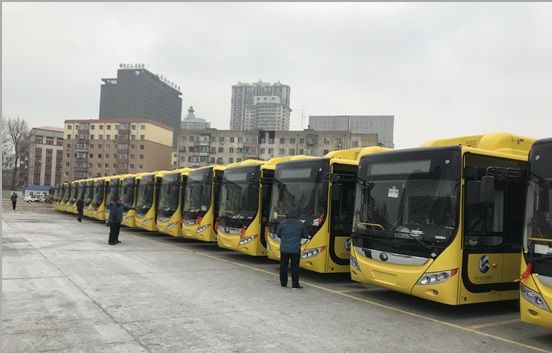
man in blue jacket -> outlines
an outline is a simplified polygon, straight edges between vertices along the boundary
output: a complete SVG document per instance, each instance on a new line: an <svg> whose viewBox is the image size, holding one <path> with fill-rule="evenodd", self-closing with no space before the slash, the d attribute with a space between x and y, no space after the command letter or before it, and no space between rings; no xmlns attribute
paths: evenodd
<svg viewBox="0 0 552 353"><path fill-rule="evenodd" d="M282 287L286 287L288 279L288 264L291 259L292 288L297 289L303 288L299 284L299 268L301 245L301 238L308 238L309 235L306 227L302 222L297 219L297 211L294 209L290 209L285 220L282 221L279 225L276 232L281 241L280 246L280 281Z"/></svg>
<svg viewBox="0 0 552 353"><path fill-rule="evenodd" d="M119 235L120 227L122 221L123 215L123 210L122 201L119 196L114 203L112 203L109 209L109 216L106 224L109 225L110 229L108 244L111 245L115 245L121 243L118 239Z"/></svg>

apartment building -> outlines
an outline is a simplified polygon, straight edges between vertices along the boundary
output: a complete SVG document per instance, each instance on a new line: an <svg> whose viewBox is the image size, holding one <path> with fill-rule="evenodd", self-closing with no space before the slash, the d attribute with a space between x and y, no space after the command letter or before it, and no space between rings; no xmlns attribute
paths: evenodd
<svg viewBox="0 0 552 353"><path fill-rule="evenodd" d="M305 155L321 157L331 151L345 149L378 145L378 138L376 134L355 133L344 131L317 131L310 129L299 131L276 131L254 130L245 131L207 129L191 131L181 131L177 156L175 161L179 168L204 166L212 164L227 164L248 159L257 159L266 160L276 157L299 155Z"/></svg>
<svg viewBox="0 0 552 353"><path fill-rule="evenodd" d="M64 135L65 141L64 160L62 170L62 181L65 182L85 178L170 169L173 137L172 128L158 122L150 120L102 119L77 119L64 121Z"/></svg>
<svg viewBox="0 0 552 353"><path fill-rule="evenodd" d="M53 127L39 127L31 129L29 137L29 152L27 172L27 185L51 186L61 183L62 173L64 141L64 129Z"/></svg>

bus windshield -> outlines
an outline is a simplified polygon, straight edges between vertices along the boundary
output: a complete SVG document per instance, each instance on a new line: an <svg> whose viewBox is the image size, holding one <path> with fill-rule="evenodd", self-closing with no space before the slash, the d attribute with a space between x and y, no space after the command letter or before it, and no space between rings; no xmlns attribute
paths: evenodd
<svg viewBox="0 0 552 353"><path fill-rule="evenodd" d="M71 193L71 187L72 186L68 185L64 187L63 201L66 202L68 201Z"/></svg>
<svg viewBox="0 0 552 353"><path fill-rule="evenodd" d="M106 206L108 209L111 205L111 204L115 202L118 195L119 183L119 179L117 178L111 178L108 184L108 190L106 198Z"/></svg>
<svg viewBox="0 0 552 353"><path fill-rule="evenodd" d="M99 180L94 183L94 198L92 204L96 209L103 203L104 197L105 182L103 180Z"/></svg>
<svg viewBox="0 0 552 353"><path fill-rule="evenodd" d="M136 213L141 216L145 215L149 211L153 204L154 190L154 175L147 175L141 177L138 184L136 206Z"/></svg>
<svg viewBox="0 0 552 353"><path fill-rule="evenodd" d="M273 184L272 197L270 209L270 223L276 224L283 220L290 209L293 208L298 212L298 219L306 225L310 235L313 236L320 228L327 212L328 194L328 182L326 176L329 171L329 161L326 159L315 159L313 160L296 161L279 164L276 168Z"/></svg>
<svg viewBox="0 0 552 353"><path fill-rule="evenodd" d="M86 191L86 184L85 182L81 182L80 184L79 182L78 191L77 200L79 199L83 199Z"/></svg>
<svg viewBox="0 0 552 353"><path fill-rule="evenodd" d="M158 215L160 218L164 218L168 219L173 215L177 208L179 203L180 187L180 173L173 173L171 174L166 174L162 177L162 181L160 187L159 194Z"/></svg>
<svg viewBox="0 0 552 353"><path fill-rule="evenodd" d="M229 169L224 172L221 186L220 197L220 217L236 220L242 225L248 226L255 217L257 212L259 197L259 176L260 170L259 166L254 166L250 167L242 167Z"/></svg>
<svg viewBox="0 0 552 353"><path fill-rule="evenodd" d="M454 154L449 151L419 150L415 152L390 152L383 156L369 155L361 159L356 193L353 226L354 244L362 247L408 255L427 257L434 257L444 250L454 237L457 226L460 185L460 153Z"/></svg>
<svg viewBox="0 0 552 353"><path fill-rule="evenodd" d="M542 144L534 143L530 156L530 162L531 174L528 187L524 233L524 253L529 256L534 264L533 272L548 276L552 276L552 152L552 142Z"/></svg>
<svg viewBox="0 0 552 353"><path fill-rule="evenodd" d="M86 190L84 198L84 202L85 206L89 206L93 199L94 195L94 182L90 181L86 183Z"/></svg>
<svg viewBox="0 0 552 353"><path fill-rule="evenodd" d="M203 217L209 208L211 203L212 173L212 168L205 168L193 171L189 174L186 185L185 198L183 210L183 215L185 220L195 219L197 216Z"/></svg>
<svg viewBox="0 0 552 353"><path fill-rule="evenodd" d="M122 204L124 209L127 210L133 207L134 205L134 198L135 182L135 178L133 176L123 179L123 180L120 193L122 198Z"/></svg>

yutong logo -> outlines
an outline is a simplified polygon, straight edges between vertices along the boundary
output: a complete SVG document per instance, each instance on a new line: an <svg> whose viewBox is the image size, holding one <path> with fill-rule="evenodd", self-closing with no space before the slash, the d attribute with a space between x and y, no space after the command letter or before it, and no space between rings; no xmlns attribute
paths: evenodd
<svg viewBox="0 0 552 353"><path fill-rule="evenodd" d="M379 257L381 261L385 261L384 262L388 260L388 256L387 254L382 252L383 253L380 253Z"/></svg>
<svg viewBox="0 0 552 353"><path fill-rule="evenodd" d="M479 268L481 273L487 273L490 268L490 261L488 256L486 255L484 255L480 258L479 263Z"/></svg>

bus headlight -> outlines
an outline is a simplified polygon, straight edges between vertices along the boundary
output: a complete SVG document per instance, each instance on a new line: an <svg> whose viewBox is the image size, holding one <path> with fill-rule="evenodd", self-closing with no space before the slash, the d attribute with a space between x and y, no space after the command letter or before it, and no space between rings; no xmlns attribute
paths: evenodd
<svg viewBox="0 0 552 353"><path fill-rule="evenodd" d="M301 258L305 259L314 257L321 253L325 250L325 247L318 247L320 248L315 248L307 249L302 253Z"/></svg>
<svg viewBox="0 0 552 353"><path fill-rule="evenodd" d="M543 310L547 311L551 311L541 294L530 289L526 286L522 284L520 284L520 289L521 293L525 300L529 301L532 304L538 307Z"/></svg>
<svg viewBox="0 0 552 353"><path fill-rule="evenodd" d="M458 272L458 269L451 269L453 270L434 272L427 272L418 280L417 285L424 285L435 284L444 282L454 275Z"/></svg>
<svg viewBox="0 0 552 353"><path fill-rule="evenodd" d="M206 230L209 226L209 224L205 225L203 225L199 226L196 230L196 233L200 233Z"/></svg>
<svg viewBox="0 0 552 353"><path fill-rule="evenodd" d="M255 239L255 236L246 236L248 237L244 237L240 239L239 244L239 245L243 245L249 243Z"/></svg>
<svg viewBox="0 0 552 353"><path fill-rule="evenodd" d="M167 229L170 229L174 227L174 225L175 227L177 223L175 222L171 222L173 223L168 224Z"/></svg>
<svg viewBox="0 0 552 353"><path fill-rule="evenodd" d="M350 259L350 263L351 267L352 267L357 271L361 272L361 270L359 264L357 260L354 256L351 256Z"/></svg>

